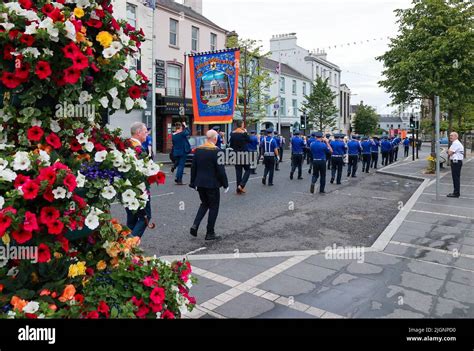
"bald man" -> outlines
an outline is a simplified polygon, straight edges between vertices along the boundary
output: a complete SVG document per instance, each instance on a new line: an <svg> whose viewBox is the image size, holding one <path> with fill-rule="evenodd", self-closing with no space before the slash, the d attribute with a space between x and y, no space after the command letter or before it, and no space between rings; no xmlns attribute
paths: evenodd
<svg viewBox="0 0 474 351"><path fill-rule="evenodd" d="M460 141L458 140L459 136L455 131L450 134L450 140L452 143L448 151L449 156L451 161L451 169L454 188L453 193L447 195L447 197L460 198L460 184L461 170L463 162L464 154L464 148Z"/></svg>
<svg viewBox="0 0 474 351"><path fill-rule="evenodd" d="M214 130L209 130L206 135L207 139L205 143L197 148L195 153L191 170L191 178L190 187L197 190L199 193L201 203L193 224L190 230L190 234L196 237L198 232L199 226L206 213L209 212L207 227L207 232L205 240L217 240L221 238L215 234L215 225L219 209L220 199L220 187L225 188L227 193L229 186L227 176L225 170L225 162L224 153L216 145L218 137L218 133Z"/></svg>

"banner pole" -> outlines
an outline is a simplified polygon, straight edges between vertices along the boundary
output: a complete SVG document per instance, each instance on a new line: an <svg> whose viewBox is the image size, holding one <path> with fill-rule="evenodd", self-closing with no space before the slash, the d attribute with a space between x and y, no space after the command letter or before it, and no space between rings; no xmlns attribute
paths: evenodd
<svg viewBox="0 0 474 351"><path fill-rule="evenodd" d="M183 99L184 113L181 117L185 120L186 112L186 88L187 82L186 78L187 74L187 56L185 51L184 56L184 76L183 95ZM190 119L190 123L191 125L191 121Z"/></svg>

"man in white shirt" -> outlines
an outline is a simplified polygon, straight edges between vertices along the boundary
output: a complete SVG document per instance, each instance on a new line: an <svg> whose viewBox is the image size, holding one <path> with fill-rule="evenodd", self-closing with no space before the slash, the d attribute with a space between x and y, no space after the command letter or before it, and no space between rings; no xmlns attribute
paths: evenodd
<svg viewBox="0 0 474 351"><path fill-rule="evenodd" d="M447 195L447 197L451 197L458 198L460 197L460 182L461 170L464 157L464 147L458 139L458 135L455 131L450 134L450 141L452 142L451 146L448 151L449 156L451 161L451 169L454 188L453 193Z"/></svg>

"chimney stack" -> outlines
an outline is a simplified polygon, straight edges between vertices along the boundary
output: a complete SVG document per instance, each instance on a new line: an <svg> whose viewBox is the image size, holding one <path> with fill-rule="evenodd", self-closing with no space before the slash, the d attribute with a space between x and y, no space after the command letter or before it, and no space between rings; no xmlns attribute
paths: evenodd
<svg viewBox="0 0 474 351"><path fill-rule="evenodd" d="M189 7L193 10L202 15L202 9L203 3L202 5L202 0L184 0L184 5Z"/></svg>

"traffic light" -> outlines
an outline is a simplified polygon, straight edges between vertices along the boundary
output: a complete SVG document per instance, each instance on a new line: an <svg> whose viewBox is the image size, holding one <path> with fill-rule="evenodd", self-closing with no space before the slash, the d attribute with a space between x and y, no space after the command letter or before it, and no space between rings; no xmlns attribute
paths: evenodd
<svg viewBox="0 0 474 351"><path fill-rule="evenodd" d="M306 130L306 115L301 115L300 122L300 128L304 130L305 128Z"/></svg>
<svg viewBox="0 0 474 351"><path fill-rule="evenodd" d="M415 119L413 115L410 117L410 129L415 129L416 127L415 123Z"/></svg>

